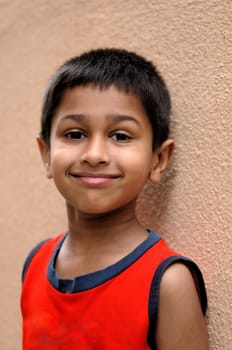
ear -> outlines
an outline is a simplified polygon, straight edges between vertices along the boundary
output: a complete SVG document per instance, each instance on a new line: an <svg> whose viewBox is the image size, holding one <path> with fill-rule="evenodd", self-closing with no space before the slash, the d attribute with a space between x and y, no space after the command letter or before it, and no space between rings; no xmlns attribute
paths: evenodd
<svg viewBox="0 0 232 350"><path fill-rule="evenodd" d="M149 175L149 180L154 184L159 182L161 178L162 173L166 170L172 158L174 149L174 141L170 139L169 139L162 143L161 145L155 152L153 156L152 167L151 171Z"/></svg>
<svg viewBox="0 0 232 350"><path fill-rule="evenodd" d="M50 155L50 151L49 147L41 137L37 137L37 142L38 146L41 156L43 162L46 170L46 174L48 179L50 179L53 177L52 174L51 164Z"/></svg>

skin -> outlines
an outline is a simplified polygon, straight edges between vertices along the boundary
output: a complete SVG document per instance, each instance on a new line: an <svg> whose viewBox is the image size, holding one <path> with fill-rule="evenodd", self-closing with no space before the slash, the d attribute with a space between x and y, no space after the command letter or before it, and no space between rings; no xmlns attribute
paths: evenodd
<svg viewBox="0 0 232 350"><path fill-rule="evenodd" d="M173 140L167 140L153 153L152 148L152 128L140 100L134 95L120 91L113 86L103 90L90 85L83 87L77 87L66 91L52 121L50 149L41 138L37 140L48 178L53 179L57 188L66 201L69 229L69 233L57 257L56 270L61 278L72 278L102 269L118 261L138 246L147 236L147 232L137 220L135 210L137 198L147 180L155 184L159 182L162 174L167 167L172 156L174 145ZM188 269L179 264L174 264L165 272L161 282L159 301L159 311L157 327L154 332L158 350L207 349L207 341L206 330L198 298L191 274Z"/></svg>

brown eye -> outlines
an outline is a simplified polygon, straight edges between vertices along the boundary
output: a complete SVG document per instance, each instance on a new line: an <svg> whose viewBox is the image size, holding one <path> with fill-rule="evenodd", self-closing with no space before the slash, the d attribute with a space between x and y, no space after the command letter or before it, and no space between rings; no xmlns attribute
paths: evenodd
<svg viewBox="0 0 232 350"><path fill-rule="evenodd" d="M65 137L69 139L75 140L79 140L84 138L85 136L83 132L76 130L74 131L70 131L65 134Z"/></svg>
<svg viewBox="0 0 232 350"><path fill-rule="evenodd" d="M125 133L119 132L115 133L111 136L115 141L121 142L125 142L128 141L132 139L132 137Z"/></svg>

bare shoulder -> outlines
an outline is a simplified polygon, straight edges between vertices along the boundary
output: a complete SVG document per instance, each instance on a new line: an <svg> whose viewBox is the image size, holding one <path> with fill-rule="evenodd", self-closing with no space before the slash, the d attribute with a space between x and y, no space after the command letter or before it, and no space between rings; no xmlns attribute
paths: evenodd
<svg viewBox="0 0 232 350"><path fill-rule="evenodd" d="M158 313L158 317L155 337L158 350L208 350L208 341L205 320L201 308L199 298L192 275L188 268L183 264L179 263L175 263L166 270L161 280L159 296Z"/></svg>

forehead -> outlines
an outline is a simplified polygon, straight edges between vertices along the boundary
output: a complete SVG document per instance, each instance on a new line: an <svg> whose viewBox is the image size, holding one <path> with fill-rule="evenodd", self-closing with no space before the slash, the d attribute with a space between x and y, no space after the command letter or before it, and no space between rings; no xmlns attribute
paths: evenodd
<svg viewBox="0 0 232 350"><path fill-rule="evenodd" d="M89 85L85 86L79 86L66 90L63 95L59 105L54 116L54 119L61 118L64 116L78 113L90 116L105 115L125 115L132 116L139 119L140 123L150 124L150 123L142 103L140 99L133 93L128 93L113 86L108 87L103 89L97 86Z"/></svg>

